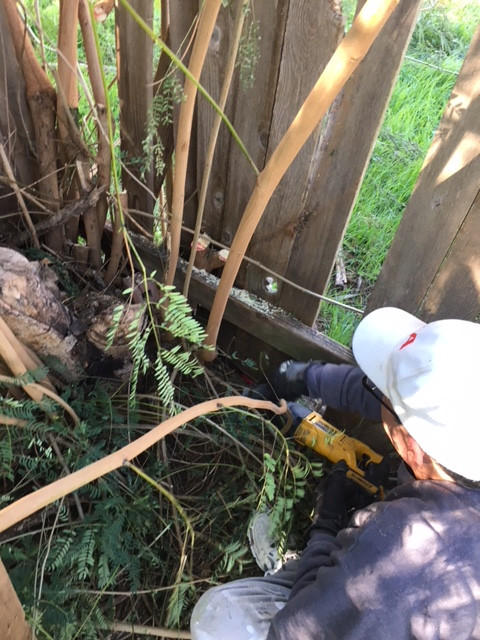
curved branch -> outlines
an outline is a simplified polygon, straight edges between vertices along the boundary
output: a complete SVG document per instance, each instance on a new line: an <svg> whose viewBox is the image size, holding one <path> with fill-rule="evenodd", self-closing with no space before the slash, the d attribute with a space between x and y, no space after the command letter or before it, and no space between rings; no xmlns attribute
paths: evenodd
<svg viewBox="0 0 480 640"><path fill-rule="evenodd" d="M119 450L22 498L0 511L0 533L55 501L112 471L116 470L142 453L174 430L188 422L205 414L217 411L226 407L243 406L250 408L271 411L278 415L285 413L287 408L285 402L278 406L271 402L258 400L241 396L229 396L224 398L209 400L190 408L158 425L146 434Z"/></svg>

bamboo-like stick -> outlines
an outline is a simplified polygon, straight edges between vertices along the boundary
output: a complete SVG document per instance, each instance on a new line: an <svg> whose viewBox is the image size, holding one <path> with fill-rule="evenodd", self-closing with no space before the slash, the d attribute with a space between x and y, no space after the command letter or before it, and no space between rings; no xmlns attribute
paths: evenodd
<svg viewBox="0 0 480 640"><path fill-rule="evenodd" d="M222 120L221 115L216 113L210 136L208 145L204 167L204 172L199 197L199 201L195 226L188 266L185 276L184 284L183 295L188 298L188 292L193 268L202 224L207 192L210 179L212 164L220 127ZM234 28L232 42L228 57L224 80L218 105L223 112L229 92L232 80L245 17L245 6L249 0L238 0L235 16Z"/></svg>
<svg viewBox="0 0 480 640"><path fill-rule="evenodd" d="M278 406L271 402L257 400L241 396L229 396L224 398L209 400L194 406L166 420L141 437L117 451L103 458L20 499L0 511L0 532L4 531L22 520L55 501L110 472L122 467L126 461L130 461L180 426L202 415L220 410L227 407L239 406L270 411L278 415L286 412L286 402Z"/></svg>
<svg viewBox="0 0 480 640"><path fill-rule="evenodd" d="M14 376L22 376L26 374L28 369L24 362L24 358L22 358L22 352L18 350L19 343L5 321L0 316L0 355L12 372ZM31 384L27 384L23 386L26 393L37 403L41 403L43 397L43 393Z"/></svg>
<svg viewBox="0 0 480 640"><path fill-rule="evenodd" d="M124 216L128 215L128 195L126 191L117 194L118 202L114 208L114 214L110 257L105 277L105 281L108 285L112 283L119 269L120 263L123 257L124 238L122 230L123 218L120 213L120 209L122 211Z"/></svg>
<svg viewBox="0 0 480 640"><path fill-rule="evenodd" d="M168 285L173 284L178 258L185 197L185 183L194 109L197 92L197 86L186 76L184 87L185 100L181 105L179 117L177 141L175 153L175 166L170 229L170 253L166 279ZM195 80L199 80L214 27L221 4L221 0L205 0L199 21L197 33L189 65L189 71Z"/></svg>
<svg viewBox="0 0 480 640"><path fill-rule="evenodd" d="M234 238L220 281L208 321L206 344L215 348L219 329L229 295L249 243L272 194L303 145L321 120L333 101L366 54L383 26L400 0L367 0L348 33L338 47L263 170L257 177L257 181ZM212 360L217 356L213 349L203 351L202 358L206 361Z"/></svg>
<svg viewBox="0 0 480 640"><path fill-rule="evenodd" d="M57 64L58 82L65 98L66 104L62 103L59 97L57 97L57 109L58 127L61 139L64 140L68 139L69 129L63 116L63 110L66 108L78 108L77 67L77 38L78 16L78 4L79 0L61 0L60 5L60 16L59 23Z"/></svg>
<svg viewBox="0 0 480 640"><path fill-rule="evenodd" d="M84 214L84 219L91 259L94 264L99 267L101 263L101 237L107 216L107 191L110 185L111 163L111 150L108 135L108 125L106 109L106 98L99 58L97 50L88 0L79 0L78 14L86 56L88 73L96 106L98 145L96 161L98 169L98 186L105 186L105 192L98 201L95 208L92 208Z"/></svg>

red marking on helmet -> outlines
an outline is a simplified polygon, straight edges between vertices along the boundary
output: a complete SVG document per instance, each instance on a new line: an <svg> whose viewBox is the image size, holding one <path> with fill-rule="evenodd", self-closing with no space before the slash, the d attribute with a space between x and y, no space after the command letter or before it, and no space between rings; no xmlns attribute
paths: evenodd
<svg viewBox="0 0 480 640"><path fill-rule="evenodd" d="M405 342L404 345L403 343L399 349L400 350L412 344L415 340L417 336L417 333L412 333L409 337Z"/></svg>

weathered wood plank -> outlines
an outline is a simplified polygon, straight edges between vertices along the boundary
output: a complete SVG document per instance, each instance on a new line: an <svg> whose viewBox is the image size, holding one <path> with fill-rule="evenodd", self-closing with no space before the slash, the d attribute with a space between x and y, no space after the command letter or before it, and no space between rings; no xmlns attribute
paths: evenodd
<svg viewBox="0 0 480 640"><path fill-rule="evenodd" d="M225 320L285 354L285 355L299 360L322 359L332 362L354 362L351 351L317 331L304 325L294 318L263 300L241 289L232 289L224 316ZM206 272L195 270L190 287L189 300L194 305L199 305L210 310L215 294L218 283L218 279ZM183 278L186 266L184 261L181 261L177 270L175 284L180 291L183 287Z"/></svg>
<svg viewBox="0 0 480 640"><path fill-rule="evenodd" d="M480 319L480 253L479 249L480 233L480 190L472 206L435 278L422 303L419 314L425 321L431 321L436 319L457 317L474 321Z"/></svg>
<svg viewBox="0 0 480 640"><path fill-rule="evenodd" d="M4 640L34 640L34 635L26 621L24 611L15 591L2 561L0 559L0 637Z"/></svg>
<svg viewBox="0 0 480 640"><path fill-rule="evenodd" d="M297 320L280 309L275 308L265 301L239 289L234 289L231 293L224 317L226 321L250 334L288 356L298 359L323 359L333 362L354 362L351 350L311 328L303 325ZM210 311L218 284L218 278L201 270L194 269L189 290L189 301L193 306L198 305ZM131 238L147 272L157 271L157 277L161 277L166 261L165 252L160 248L155 247L143 237L131 233ZM182 292L187 262L180 258L175 276L174 285Z"/></svg>
<svg viewBox="0 0 480 640"><path fill-rule="evenodd" d="M430 319L437 313L443 315L448 311L459 317L469 317L476 313L473 305L465 300L466 293L465 286L479 297L478 236L464 238L470 233L477 233L479 212L477 199L480 179L480 154L477 146L480 133L480 25L474 37L428 154L390 250L369 301L368 310L387 305L398 306L413 313L424 312ZM435 293L422 305L435 278L441 271L443 272L435 284ZM449 267L441 268L447 256ZM463 238L465 254L460 253ZM452 260L457 260L456 268L452 267ZM455 242L460 228L460 238Z"/></svg>
<svg viewBox="0 0 480 640"><path fill-rule="evenodd" d="M282 55L268 144L268 157L277 146L338 45L343 34L343 20L336 3L306 0L298 0L290 3L282 51ZM308 140L283 178L271 199L252 239L248 252L250 257L272 267L277 273L284 274L288 265L290 253L297 234L303 223L304 212L303 203L310 177L309 169L321 126L316 134ZM257 295L265 296L265 273L248 264L247 271L246 288ZM279 297L274 294L269 299L276 303Z"/></svg>
<svg viewBox="0 0 480 640"><path fill-rule="evenodd" d="M418 14L419 0L406 0L399 5L388 21L367 55L345 87L344 91L331 113L331 119L320 143L320 159L297 221L297 231L286 274L287 278L317 293L323 293L328 283L332 267L372 152ZM302 299L300 305L298 291L284 284L278 305L293 313L306 324L313 324L318 312L318 302L313 298Z"/></svg>
<svg viewBox="0 0 480 640"><path fill-rule="evenodd" d="M149 213L153 213L154 199L151 193L154 187L152 166L151 165L142 177L136 160L144 156L142 143L146 136L146 130L149 112L153 96L153 44L151 39L135 21L120 2L115 13L118 30L118 56L119 60L118 71L118 85L120 104L121 145L129 172L122 170L122 180L124 188L128 194L128 206L133 215L141 225L148 229L152 229L152 221L140 215L134 215L136 210ZM153 26L153 3L142 0L132 0L131 5L148 25Z"/></svg>
<svg viewBox="0 0 480 640"><path fill-rule="evenodd" d="M254 19L258 23L260 40L256 41L258 61L254 70L254 80L252 87L241 87L238 68L237 67L226 108L226 113L236 130L257 167L261 170L265 164L270 128L270 123L275 96L286 16L290 0L271 0L255 4L255 11L245 20L244 35ZM204 222L205 231L216 240L230 245L255 183L255 173L242 153L222 126L212 168L210 185L207 195ZM218 96L226 60L224 58L228 49L229 39L225 30L233 25L232 6L227 20L224 15L219 25L219 31L207 58L205 80L208 89ZM199 106L200 119L205 116L206 107L201 100ZM211 129L211 125L203 134L203 147ZM212 85L212 78L217 78L216 86ZM216 76L211 66L217 67ZM199 182L202 177L199 171Z"/></svg>

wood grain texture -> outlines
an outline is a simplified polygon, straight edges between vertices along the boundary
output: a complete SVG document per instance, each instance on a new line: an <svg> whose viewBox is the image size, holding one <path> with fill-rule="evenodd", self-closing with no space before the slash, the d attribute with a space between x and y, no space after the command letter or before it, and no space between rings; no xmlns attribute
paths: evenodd
<svg viewBox="0 0 480 640"><path fill-rule="evenodd" d="M286 272L287 278L318 293L323 293L328 283L339 245L342 239L372 152L417 17L419 0L407 0L398 6L332 108L328 125L324 132L318 149L319 159L300 212L297 218L297 231ZM284 309L293 313L306 324L313 324L318 312L318 303L314 298L302 298L300 306L298 291L284 285L278 304Z"/></svg>
<svg viewBox="0 0 480 640"><path fill-rule="evenodd" d="M334 9L334 3L302 0L290 4L288 13L268 142L268 157L275 149L334 52L343 34L343 22L340 14ZM254 235L248 251L250 257L272 267L277 273L285 274L294 242L303 222L304 201L309 181L312 160L315 161L315 149L319 139L320 125L301 150L276 189L265 211ZM249 265L247 269L246 288L257 295L265 296L265 273ZM268 299L277 303L278 295ZM304 259L308 261L308 255L304 253Z"/></svg>
<svg viewBox="0 0 480 640"><path fill-rule="evenodd" d="M480 229L480 191L479 191L465 220L455 238L447 255L426 294L418 314L426 321L430 321L445 318L460 317L467 320L476 321L480 320L480 253L479 249Z"/></svg>
<svg viewBox="0 0 480 640"><path fill-rule="evenodd" d="M124 188L128 193L128 205L132 215L147 229L151 229L153 225L152 220L140 215L135 215L135 210L148 213L153 213L154 199L148 190L153 191L153 166L148 168L143 177L135 160L144 156L143 147L150 108L153 96L153 44L151 39L135 21L121 3L116 10L116 17L118 32L118 75L118 87L120 103L120 115L121 147L129 170L137 179L132 178L128 172L122 170L122 180ZM151 28L153 25L153 3L142 0L131 0L132 7Z"/></svg>
<svg viewBox="0 0 480 640"><path fill-rule="evenodd" d="M440 123L398 230L369 301L368 310L387 305L397 306L430 319L453 312L457 317L473 318L478 313L477 308L480 291L478 263L478 218L480 214L478 195L480 179L480 157L478 149L480 128L480 26L475 35ZM472 295L476 301L469 300Z"/></svg>
<svg viewBox="0 0 480 640"><path fill-rule="evenodd" d="M226 107L226 113L258 168L262 169L265 163L283 38L289 0L272 0L256 4L254 15L245 20L244 33L254 18L259 23L258 60L255 70L253 87L241 87L238 68L233 81L231 91ZM212 167L210 185L207 195L204 223L205 231L213 238L230 245L255 183L255 174L242 153L225 128L221 127L219 139ZM219 28L206 61L206 72L202 79L213 96L218 96L229 42L229 31L233 26L232 9L221 11L221 19L218 24ZM210 124L199 139L199 147L204 145L214 117L209 114ZM205 117L205 107L201 100L198 111Z"/></svg>
<svg viewBox="0 0 480 640"><path fill-rule="evenodd" d="M318 359L341 363L354 363L353 355L349 349L311 328L304 325L280 309L272 307L262 300L241 290L235 290L231 292L224 316L226 321L247 332L261 341L288 356L300 360ZM210 310L219 281L213 276L196 270L192 277L189 294L189 300L194 305L199 305ZM185 262L180 261L174 284L181 290L183 286L183 279L186 266Z"/></svg>

